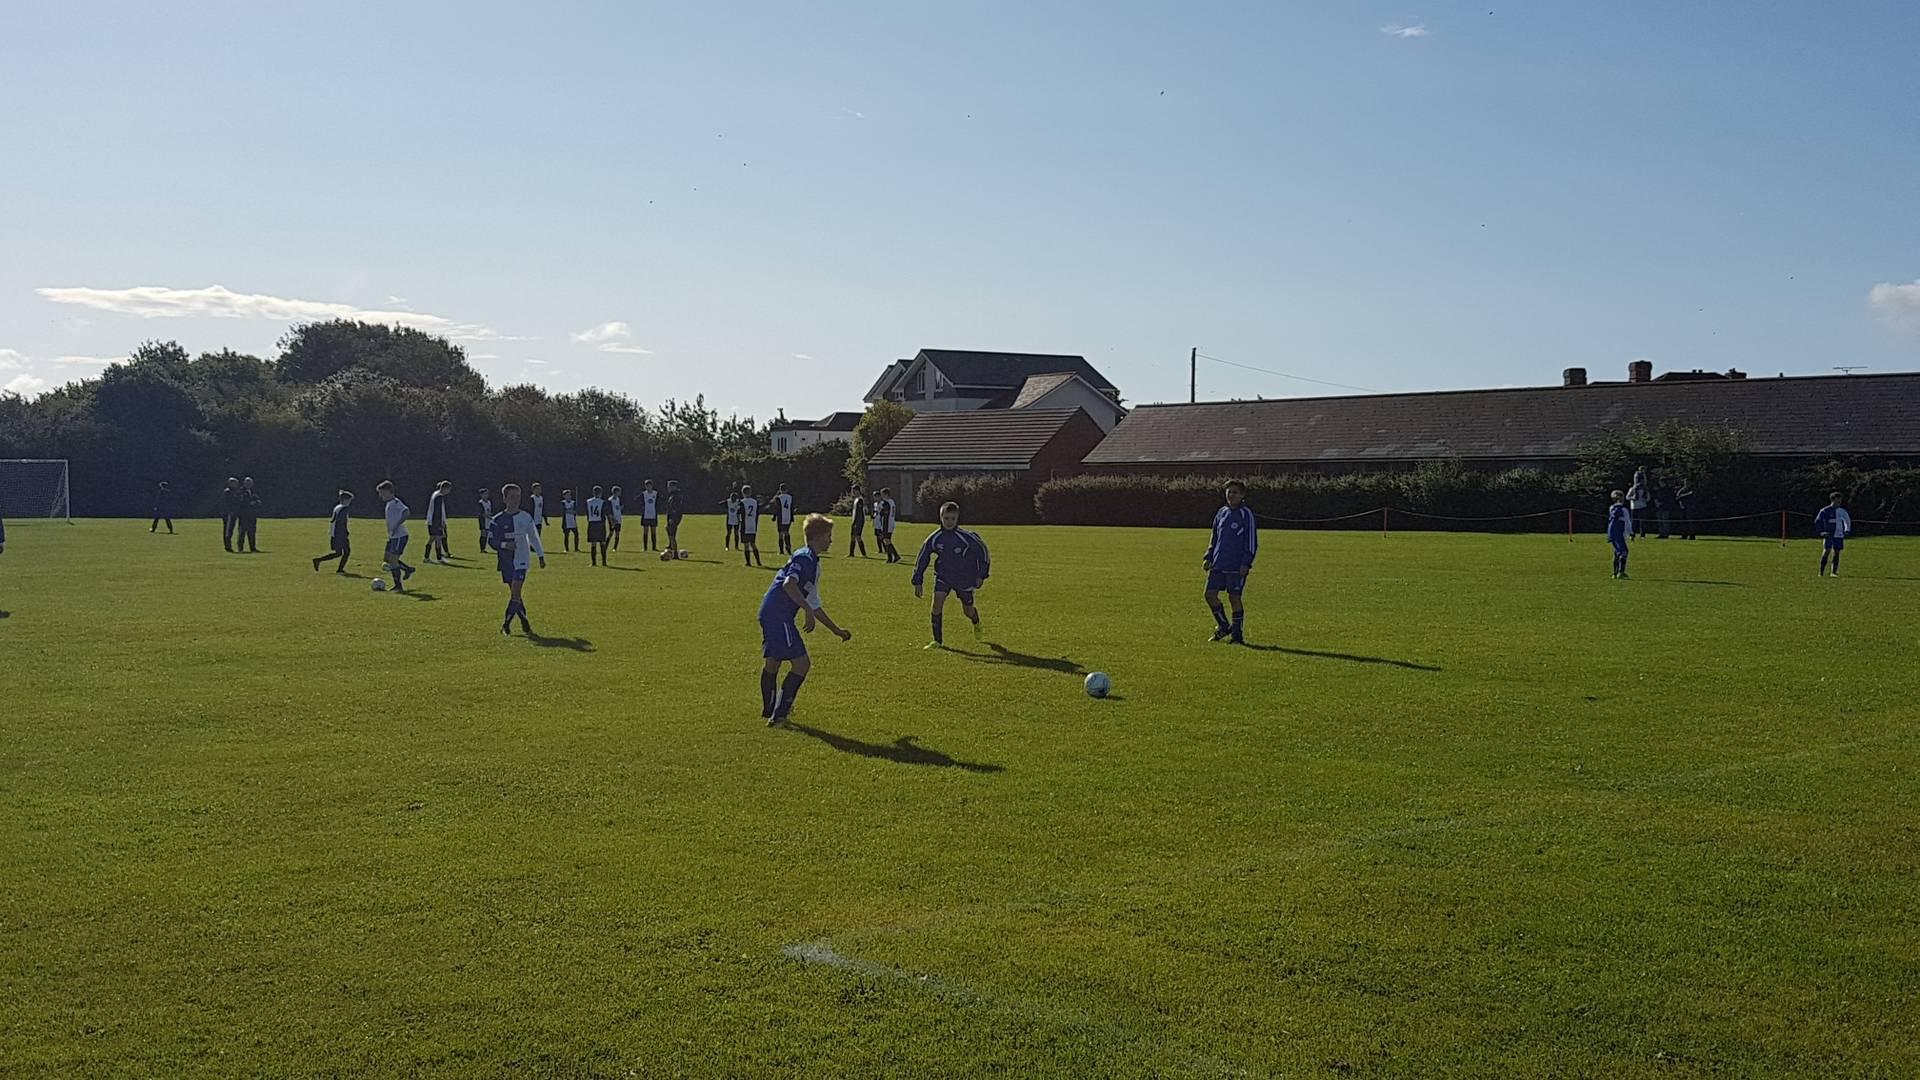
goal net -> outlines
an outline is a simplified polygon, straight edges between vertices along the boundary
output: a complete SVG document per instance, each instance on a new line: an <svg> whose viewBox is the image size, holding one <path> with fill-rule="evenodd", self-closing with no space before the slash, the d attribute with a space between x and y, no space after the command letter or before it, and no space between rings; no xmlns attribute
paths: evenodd
<svg viewBox="0 0 1920 1080"><path fill-rule="evenodd" d="M70 520L69 481L68 461L61 459L0 459L0 519L8 521L49 518Z"/></svg>

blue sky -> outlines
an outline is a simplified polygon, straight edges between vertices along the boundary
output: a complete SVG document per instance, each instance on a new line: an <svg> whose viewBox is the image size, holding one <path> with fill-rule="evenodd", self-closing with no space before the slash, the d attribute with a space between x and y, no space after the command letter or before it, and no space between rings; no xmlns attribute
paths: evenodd
<svg viewBox="0 0 1920 1080"><path fill-rule="evenodd" d="M1908 3L1514 5L1042 3L732 4L67 4L17 5L0 19L0 385L28 393L88 373L148 337L269 354L290 319L356 311L456 335L494 384L603 385L651 402L702 393L725 410L799 416L852 407L884 363L926 346L1085 353L1136 402L1185 399L1187 347L1226 360L1374 390L1550 383L1575 364L1614 378L1637 356L1671 367L1821 374L1843 363L1882 371L1920 368L1920 9ZM1203 362L1201 398L1318 393L1313 384Z"/></svg>

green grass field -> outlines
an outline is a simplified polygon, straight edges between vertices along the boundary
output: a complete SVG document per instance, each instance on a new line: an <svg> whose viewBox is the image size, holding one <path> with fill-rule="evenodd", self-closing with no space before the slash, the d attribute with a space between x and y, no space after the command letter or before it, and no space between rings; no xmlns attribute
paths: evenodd
<svg viewBox="0 0 1920 1080"><path fill-rule="evenodd" d="M213 521L152 537L143 522L14 523L0 566L0 733L0 1076L1920 1076L1919 541L1861 540L1840 581L1818 579L1812 542L1640 542L1629 583L1611 581L1601 539L1268 532L1250 596L1249 649L1207 644L1198 532L986 527L997 573L981 597L990 642L934 654L905 568L830 558L822 592L853 642L819 635L793 732L758 720L756 605L769 577L732 561L711 518L687 524L688 565L627 553L611 571L557 555L526 590L541 645L496 633L505 593L465 528L454 531L466 565L422 570L409 597L310 572L324 523L266 521L261 556L224 555ZM356 572L373 573L378 525L360 521ZM1086 699L1080 672L1110 671L1118 700Z"/></svg>

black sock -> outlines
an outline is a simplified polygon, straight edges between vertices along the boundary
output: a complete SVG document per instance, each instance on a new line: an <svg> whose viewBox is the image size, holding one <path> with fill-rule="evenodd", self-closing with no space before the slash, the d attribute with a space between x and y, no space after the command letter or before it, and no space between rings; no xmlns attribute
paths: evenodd
<svg viewBox="0 0 1920 1080"><path fill-rule="evenodd" d="M776 703L776 694L778 683L778 673L763 669L760 675L760 684L763 702L762 718L771 718L774 714Z"/></svg>
<svg viewBox="0 0 1920 1080"><path fill-rule="evenodd" d="M1243 635L1245 614L1243 609L1238 609L1233 612L1232 618L1231 631L1234 637L1238 638Z"/></svg>
<svg viewBox="0 0 1920 1080"><path fill-rule="evenodd" d="M1220 604L1210 604L1210 609L1216 620L1217 628L1223 632L1230 630L1230 624L1224 609Z"/></svg>
<svg viewBox="0 0 1920 1080"><path fill-rule="evenodd" d="M943 642L943 616L939 614L933 614L931 617L931 624L934 643L938 644Z"/></svg>
<svg viewBox="0 0 1920 1080"><path fill-rule="evenodd" d="M805 677L791 670L786 676L781 687L779 699L775 707L774 716L783 719L790 715L795 700Z"/></svg>

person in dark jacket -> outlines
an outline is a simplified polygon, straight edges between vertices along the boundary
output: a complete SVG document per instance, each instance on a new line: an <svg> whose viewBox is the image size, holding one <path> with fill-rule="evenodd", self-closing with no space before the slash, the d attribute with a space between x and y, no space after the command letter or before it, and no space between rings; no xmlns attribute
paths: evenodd
<svg viewBox="0 0 1920 1080"><path fill-rule="evenodd" d="M258 553L257 540L257 528L261 500L255 488L253 478L249 476L243 479L238 503L239 531L238 546L252 553Z"/></svg>
<svg viewBox="0 0 1920 1080"><path fill-rule="evenodd" d="M1670 539L1675 500L1674 488L1667 482L1663 480L1655 484L1653 495L1653 503L1655 511L1659 539Z"/></svg>
<svg viewBox="0 0 1920 1080"><path fill-rule="evenodd" d="M161 522L165 522L171 535L175 532L173 524L172 494L167 482L161 481L157 489L150 533L156 532Z"/></svg>
<svg viewBox="0 0 1920 1080"><path fill-rule="evenodd" d="M226 551L234 552L234 540L240 516L240 480L236 477L228 477L219 500L222 521L223 545Z"/></svg>
<svg viewBox="0 0 1920 1080"><path fill-rule="evenodd" d="M1696 508L1696 496L1691 484L1682 477L1675 486L1673 497L1674 508L1679 520L1682 539L1692 540L1696 538L1694 519Z"/></svg>

